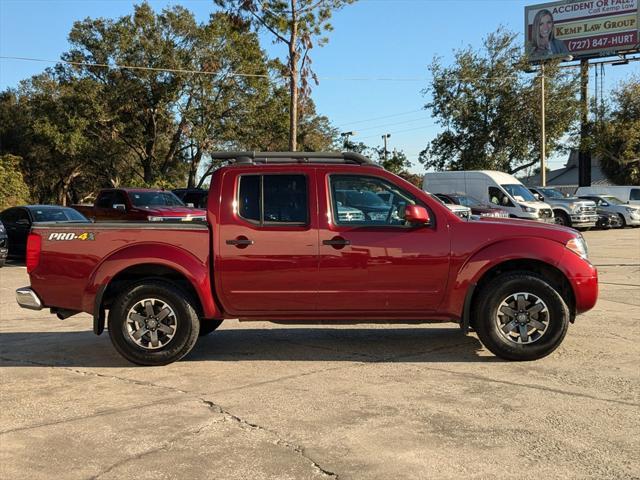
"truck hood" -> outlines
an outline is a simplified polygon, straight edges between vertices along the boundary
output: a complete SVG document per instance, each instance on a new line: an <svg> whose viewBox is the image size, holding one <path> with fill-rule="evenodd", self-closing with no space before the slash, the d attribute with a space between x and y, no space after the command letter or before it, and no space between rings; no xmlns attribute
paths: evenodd
<svg viewBox="0 0 640 480"><path fill-rule="evenodd" d="M168 206L164 207L160 206L154 206L152 207L134 207L139 211L145 212L148 215L164 217L199 217L206 216L206 212L205 210L188 207L172 207Z"/></svg>
<svg viewBox="0 0 640 480"><path fill-rule="evenodd" d="M564 243L570 239L577 236L578 233L573 229L555 224L543 223L533 220L507 218L485 217L481 217L477 222L493 224L496 229L504 229L506 234L511 234L515 232L519 232L518 234L532 235L556 240Z"/></svg>
<svg viewBox="0 0 640 480"><path fill-rule="evenodd" d="M544 209L551 209L551 206L547 203L539 201L518 201L518 204L533 208L537 210Z"/></svg>

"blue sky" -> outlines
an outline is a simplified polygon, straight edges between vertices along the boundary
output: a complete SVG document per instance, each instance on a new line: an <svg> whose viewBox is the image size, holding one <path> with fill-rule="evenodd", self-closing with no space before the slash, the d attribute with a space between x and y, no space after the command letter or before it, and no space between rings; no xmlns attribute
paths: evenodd
<svg viewBox="0 0 640 480"><path fill-rule="evenodd" d="M500 25L517 32L522 32L525 5L539 2L515 0L361 0L336 13L332 22L335 28L328 45L313 52L313 66L321 81L312 94L319 112L329 117L334 124L343 131L356 131L357 135L351 139L374 146L382 143L381 134L390 133L389 148L403 149L415 166L413 170L419 173L423 169L417 162L417 155L439 131L428 111L420 109L427 100L421 92L428 84L427 66L437 54L447 63L453 58L453 50L480 43L481 39ZM127 0L0 0L0 56L14 56L56 60L68 47L67 36L74 21L89 17L115 17L130 14L136 1ZM19 81L41 71L50 64L0 59L0 89L16 86ZM205 21L214 8L212 0L149 0L157 11L169 5L181 4L194 12L198 20ZM606 67L605 90L609 90L633 73L640 73L638 63L625 66ZM264 36L263 46L273 55L281 53L280 47L271 45L270 37ZM551 158L551 168L558 168L565 162L565 157Z"/></svg>

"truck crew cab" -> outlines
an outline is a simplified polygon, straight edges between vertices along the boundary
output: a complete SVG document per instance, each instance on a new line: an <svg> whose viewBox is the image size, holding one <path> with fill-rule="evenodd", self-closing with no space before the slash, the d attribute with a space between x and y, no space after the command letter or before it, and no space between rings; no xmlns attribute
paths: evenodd
<svg viewBox="0 0 640 480"><path fill-rule="evenodd" d="M508 360L533 360L549 354L560 344L576 315L594 307L597 297L597 271L587 258L586 243L577 231L553 225L504 219L462 220L431 196L356 153L258 152L215 153L212 158L228 160L230 164L213 172L209 191L206 224L138 224L106 223L83 226L40 225L29 235L27 265L32 285L16 290L18 304L29 309L49 308L61 319L82 311L93 315L94 333L102 334L108 310L108 329L113 345L127 360L144 365L163 365L180 359L192 349L199 335L211 332L225 319L287 323L403 323L456 322L466 332L471 325L489 351ZM363 204L370 192L385 200L385 208Z"/></svg>

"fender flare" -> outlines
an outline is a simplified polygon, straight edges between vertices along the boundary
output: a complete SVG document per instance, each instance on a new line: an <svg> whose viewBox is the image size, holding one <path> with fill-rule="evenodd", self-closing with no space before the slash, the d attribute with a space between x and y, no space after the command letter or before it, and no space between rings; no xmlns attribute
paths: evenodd
<svg viewBox="0 0 640 480"><path fill-rule="evenodd" d="M487 245L472 254L464 263L457 272L452 272L451 288L445 310L455 317L460 319L463 330L468 329L469 311L473 294L477 291L476 287L484 275L493 268L501 264L511 261L530 261L543 263L561 272L565 277L569 277L568 272L563 269L561 261L565 254L566 248L560 243L553 240L537 237L523 237L506 239Z"/></svg>
<svg viewBox="0 0 640 480"><path fill-rule="evenodd" d="M209 257L202 261L189 252L179 247L167 244L151 243L141 243L120 249L107 257L94 269L83 295L83 307L85 311L93 312L94 333L99 335L104 329L105 317L102 302L105 291L112 280L120 273L129 268L144 265L157 265L173 270L184 277L190 283L197 295L203 310L204 318L221 318L222 314L214 301L208 263Z"/></svg>

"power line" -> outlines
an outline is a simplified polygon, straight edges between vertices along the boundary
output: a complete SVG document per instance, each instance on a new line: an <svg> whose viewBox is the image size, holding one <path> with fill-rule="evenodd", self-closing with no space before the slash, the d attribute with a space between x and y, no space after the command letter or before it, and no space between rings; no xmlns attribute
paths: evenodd
<svg viewBox="0 0 640 480"><path fill-rule="evenodd" d="M387 132L391 134L396 134L414 131L418 130L422 130L436 125L436 123L431 124L415 128L408 129L390 132ZM354 137L358 138L361 140L376 137L378 137L378 134L374 135L371 135L363 137L360 137L356 135Z"/></svg>
<svg viewBox="0 0 640 480"><path fill-rule="evenodd" d="M399 122L398 122L383 124L371 127L361 128L357 130L360 131L364 131L387 127L391 126L400 125L426 120L428 118L422 117L410 120Z"/></svg>
<svg viewBox="0 0 640 480"><path fill-rule="evenodd" d="M372 121L396 117L418 112L424 109L418 109L399 113L376 117L373 117L368 119L362 120L346 123L340 126L340 128L347 127L358 124L365 123Z"/></svg>
<svg viewBox="0 0 640 480"><path fill-rule="evenodd" d="M82 62L66 60L53 60L27 57L9 56L0 56L1 60L12 60L27 61L45 63L62 63L79 66L90 67L116 69L125 69L150 71L176 73L214 75L219 73L203 70L184 69L164 67L155 67L87 62ZM331 77L333 76L318 76L318 80L333 81L357 81L422 82L427 82L433 79L425 76L417 77L397 77L375 76ZM471 77L456 79L458 81L482 81L509 80L518 78L517 74L508 76L488 77ZM283 77L288 77L288 74L254 74L234 72L227 72L228 76L247 77L270 78L278 76Z"/></svg>
<svg viewBox="0 0 640 480"><path fill-rule="evenodd" d="M24 57L0 56L0 59L16 60L49 63L63 63L71 65L79 66L103 68L116 69L124 69L176 73L195 74L216 75L220 72L214 72L201 70L179 69L160 67L151 67L130 65L110 64L72 61L66 60L50 60ZM271 78L269 74L248 74L244 73L228 72L227 75L231 76L248 77Z"/></svg>

